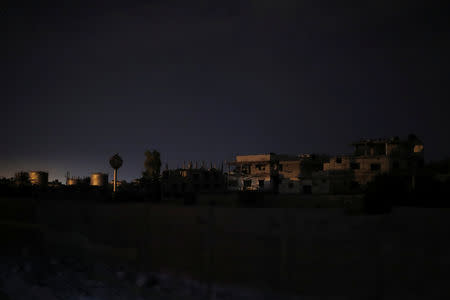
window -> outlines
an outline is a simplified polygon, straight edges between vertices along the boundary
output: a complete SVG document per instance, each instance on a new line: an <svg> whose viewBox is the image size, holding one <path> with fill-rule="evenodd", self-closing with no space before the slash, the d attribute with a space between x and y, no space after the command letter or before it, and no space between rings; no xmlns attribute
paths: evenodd
<svg viewBox="0 0 450 300"><path fill-rule="evenodd" d="M262 171L260 170L265 170L265 165L261 164L257 164L256 167L256 169Z"/></svg>
<svg viewBox="0 0 450 300"><path fill-rule="evenodd" d="M243 174L250 174L250 166L248 165L243 165L241 171Z"/></svg>
<svg viewBox="0 0 450 300"><path fill-rule="evenodd" d="M264 180L260 180L258 181L259 185L260 188L264 188Z"/></svg>
<svg viewBox="0 0 450 300"><path fill-rule="evenodd" d="M351 169L356 170L356 169L360 169L360 163L352 162L350 165Z"/></svg>
<svg viewBox="0 0 450 300"><path fill-rule="evenodd" d="M340 157L336 157L336 163L340 164L341 162L342 164L342 158Z"/></svg>
<svg viewBox="0 0 450 300"><path fill-rule="evenodd" d="M374 163L370 165L371 171L377 171L381 169L381 165L378 163Z"/></svg>
<svg viewBox="0 0 450 300"><path fill-rule="evenodd" d="M281 164L279 164L279 168L278 166L279 171L283 171L283 165Z"/></svg>
<svg viewBox="0 0 450 300"><path fill-rule="evenodd" d="M249 187L251 187L252 181L250 180L244 180L243 182L244 188Z"/></svg>

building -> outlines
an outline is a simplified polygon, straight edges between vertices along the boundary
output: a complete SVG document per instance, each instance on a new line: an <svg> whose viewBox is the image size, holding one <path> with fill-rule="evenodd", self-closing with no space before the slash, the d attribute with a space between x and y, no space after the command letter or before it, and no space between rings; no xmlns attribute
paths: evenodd
<svg viewBox="0 0 450 300"><path fill-rule="evenodd" d="M231 168L228 176L228 189L233 191L246 190L272 191L277 189L278 159L274 153L267 154L247 155L240 155L236 156L236 160L232 162L228 162L228 166Z"/></svg>
<svg viewBox="0 0 450 300"><path fill-rule="evenodd" d="M313 183L312 176L314 173L322 170L324 161L328 159L328 157L324 155L304 154L285 159L281 156L279 172L279 194L313 194Z"/></svg>
<svg viewBox="0 0 450 300"><path fill-rule="evenodd" d="M407 139L403 140L397 137L386 139L366 139L353 143L354 151L353 155L345 155L332 157L323 166L323 173L315 173L316 180L329 180L330 192L345 191L350 191L358 187L364 187L376 177L381 174L395 174L414 177L417 170L424 166L424 145L416 136L410 135Z"/></svg>
<svg viewBox="0 0 450 300"><path fill-rule="evenodd" d="M312 189L311 177L313 172L322 169L323 160L323 156L313 155L280 155L273 153L268 154L246 155L240 155L236 156L236 160L227 164L234 170L230 170L228 180L228 189L238 191L261 191L279 193L311 193Z"/></svg>
<svg viewBox="0 0 450 300"><path fill-rule="evenodd" d="M189 193L222 193L226 191L226 177L222 171L213 167L207 168L204 166L194 168L191 163L186 167L170 170L163 171L161 179L162 193L163 197L179 197Z"/></svg>

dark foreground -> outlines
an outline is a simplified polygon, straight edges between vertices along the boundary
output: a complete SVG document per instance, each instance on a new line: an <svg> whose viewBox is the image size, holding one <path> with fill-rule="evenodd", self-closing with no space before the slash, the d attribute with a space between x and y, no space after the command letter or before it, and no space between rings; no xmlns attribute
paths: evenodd
<svg viewBox="0 0 450 300"><path fill-rule="evenodd" d="M65 201L32 202L27 199L3 199L0 213L0 253L1 291L11 299L33 299L33 294L47 293L51 296L38 299L302 299L450 299L450 210L442 208L421 208L395 207L391 212L379 215L347 215L341 209L189 207L155 205L142 203L95 204ZM287 290L296 297L280 296Z"/></svg>
<svg viewBox="0 0 450 300"><path fill-rule="evenodd" d="M0 257L0 299L28 300L32 299L41 300L114 300L125 299L129 300L160 299L224 299L308 299L301 297L263 293L256 290L227 286L208 286L207 284L186 278L175 277L167 274L141 271L137 272L125 266L116 268L100 263L86 264L75 258L71 257L56 258L29 256L26 249L22 249L22 255Z"/></svg>

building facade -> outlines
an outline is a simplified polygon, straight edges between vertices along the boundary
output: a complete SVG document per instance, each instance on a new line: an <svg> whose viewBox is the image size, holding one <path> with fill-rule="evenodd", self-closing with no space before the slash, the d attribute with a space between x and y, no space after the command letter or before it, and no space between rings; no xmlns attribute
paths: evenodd
<svg viewBox="0 0 450 300"><path fill-rule="evenodd" d="M223 172L224 171L214 168L209 168L201 167L193 168L191 163L188 167L171 170L166 170L162 172L161 183L163 197L177 197L189 193L222 193L226 191L226 177Z"/></svg>
<svg viewBox="0 0 450 300"><path fill-rule="evenodd" d="M397 137L386 139L365 139L351 144L354 148L353 154L330 157L323 155L304 154L300 155L279 155L274 153L251 155L237 155L235 161L227 163L230 168L228 176L228 189L234 191L260 191L287 194L341 194L361 192L376 176L383 174L397 174L402 176L411 177L413 186L415 173L424 165L424 143L412 134L407 139L402 140Z"/></svg>
<svg viewBox="0 0 450 300"><path fill-rule="evenodd" d="M404 176L414 176L417 171L424 165L424 147L423 142L413 135L409 135L407 139L403 140L397 137L386 139L367 139L352 143L354 150L353 155L347 155L331 157L330 160L323 165L323 173L319 173L315 174L316 179L329 180L331 192L335 189L345 191L349 191L358 186L364 187L377 176L383 174L396 174Z"/></svg>
<svg viewBox="0 0 450 300"><path fill-rule="evenodd" d="M236 160L228 163L230 170L228 180L228 189L236 191L258 191L280 193L286 194L293 193L304 193L309 194L312 190L311 176L314 171L321 170L323 162L321 157L313 155L280 155L273 153L268 154L246 155L240 155L236 156Z"/></svg>

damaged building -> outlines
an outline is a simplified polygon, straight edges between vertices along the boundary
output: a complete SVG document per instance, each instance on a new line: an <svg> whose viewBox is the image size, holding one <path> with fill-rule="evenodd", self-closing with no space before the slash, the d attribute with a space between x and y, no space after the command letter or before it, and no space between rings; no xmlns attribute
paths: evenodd
<svg viewBox="0 0 450 300"><path fill-rule="evenodd" d="M246 155L237 155L235 161L228 163L230 170L228 180L228 189L236 191L261 191L287 194L292 193L303 193L308 194L312 193L312 182L311 177L314 171L321 170L325 156L311 155L281 155L273 153L268 154Z"/></svg>
<svg viewBox="0 0 450 300"><path fill-rule="evenodd" d="M377 176L383 174L394 174L402 176L409 176L412 180L412 185L416 173L424 164L424 147L423 142L414 135L409 135L407 139L403 140L397 137L386 139L364 139L351 144L354 148L354 154L331 157L328 162L324 163L322 172L317 172L313 174L313 178L314 182L326 182L326 186L321 191L331 193L347 193L357 189L363 188Z"/></svg>
<svg viewBox="0 0 450 300"><path fill-rule="evenodd" d="M424 165L424 143L414 135L409 135L407 139L403 140L397 137L386 139L365 139L352 143L354 150L352 154L330 157L326 155L309 154L289 155L272 153L249 155L237 155L234 161L228 162L228 173L223 173L223 167L217 169L211 166L207 168L203 164L200 168L189 163L187 167L164 171L162 175L162 191L164 197L175 197L190 193L221 193L227 191L255 191L285 194L344 194L361 193L367 185L377 176L383 174L395 174L410 179L411 186L414 186L415 173Z"/></svg>
<svg viewBox="0 0 450 300"><path fill-rule="evenodd" d="M237 155L235 161L227 163L230 168L228 178L228 190L237 191L260 191L284 194L344 194L361 192L376 176L383 174L394 174L405 177L409 177L413 186L416 172L424 165L424 143L414 135L409 135L407 139L403 140L397 137L386 139L365 139L352 143L354 149L353 154L330 157L323 155L304 154L300 155L279 155L274 153L251 155Z"/></svg>

